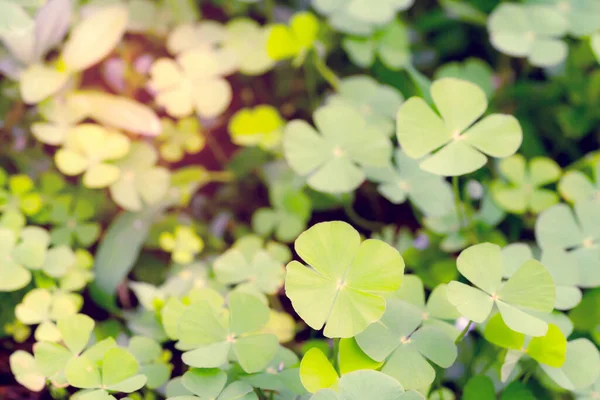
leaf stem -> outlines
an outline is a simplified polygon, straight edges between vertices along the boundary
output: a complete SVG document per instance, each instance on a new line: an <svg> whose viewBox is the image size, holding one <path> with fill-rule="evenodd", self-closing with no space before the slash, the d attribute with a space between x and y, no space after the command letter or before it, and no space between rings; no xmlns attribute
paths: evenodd
<svg viewBox="0 0 600 400"><path fill-rule="evenodd" d="M319 73L331 86L336 92L339 91L339 79L335 73L330 69L324 61L319 55L316 50L313 50L313 54L314 64L316 69Z"/></svg>
<svg viewBox="0 0 600 400"><path fill-rule="evenodd" d="M211 130L207 130L205 134L206 142L208 146L221 166L223 167L228 163L227 157L218 142L213 136Z"/></svg>
<svg viewBox="0 0 600 400"><path fill-rule="evenodd" d="M384 224L366 219L359 215L354 209L350 203L344 204L344 209L347 215L353 223L360 227L369 231L377 231L383 228Z"/></svg>
<svg viewBox="0 0 600 400"><path fill-rule="evenodd" d="M457 338L456 337L455 344L456 344L460 343L464 338L468 332L470 328L473 323L473 321L469 321L467 325L465 327L461 332Z"/></svg>
<svg viewBox="0 0 600 400"><path fill-rule="evenodd" d="M452 186L454 195L454 199L456 211L459 221L460 226L462 227L464 223L464 216L462 212L462 208L460 192L459 185L459 180L458 176L453 176L452 179Z"/></svg>
<svg viewBox="0 0 600 400"><path fill-rule="evenodd" d="M338 370L339 362L338 363L339 350L339 346L340 338L334 338L333 341L333 365L336 370Z"/></svg>

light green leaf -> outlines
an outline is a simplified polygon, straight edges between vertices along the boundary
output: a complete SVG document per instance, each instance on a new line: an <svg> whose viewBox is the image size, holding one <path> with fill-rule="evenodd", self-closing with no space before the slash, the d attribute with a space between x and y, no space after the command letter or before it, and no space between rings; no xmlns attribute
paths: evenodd
<svg viewBox="0 0 600 400"><path fill-rule="evenodd" d="M304 386L310 393L314 393L322 389L328 388L335 384L339 378L337 373L327 358L319 348L312 348L303 356L300 366L300 378Z"/></svg>

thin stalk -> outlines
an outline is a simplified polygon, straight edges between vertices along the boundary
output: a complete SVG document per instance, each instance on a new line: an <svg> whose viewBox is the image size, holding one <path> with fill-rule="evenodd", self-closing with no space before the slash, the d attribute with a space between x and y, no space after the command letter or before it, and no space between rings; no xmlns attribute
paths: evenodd
<svg viewBox="0 0 600 400"><path fill-rule="evenodd" d="M533 374L535 370L535 368L530 368L525 374L522 381L523 384L526 385Z"/></svg>
<svg viewBox="0 0 600 400"><path fill-rule="evenodd" d="M455 344L457 344L461 342L468 332L473 322L474 321L469 321L469 322L465 327L463 330L456 339L455 342Z"/></svg>
<svg viewBox="0 0 600 400"><path fill-rule="evenodd" d="M207 145L210 149L221 166L224 168L228 161L224 151L218 143L218 141L213 137L212 133L209 129L205 135Z"/></svg>
<svg viewBox="0 0 600 400"><path fill-rule="evenodd" d="M464 223L464 216L462 212L461 196L460 195L459 183L458 176L453 176L452 179L452 187L453 189L455 206L460 226L462 227Z"/></svg>
<svg viewBox="0 0 600 400"><path fill-rule="evenodd" d="M271 22L270 23L274 22L274 20L275 0L266 0L264 1L265 11L265 16L267 20L267 22Z"/></svg>
<svg viewBox="0 0 600 400"><path fill-rule="evenodd" d="M209 173L210 181L213 182L218 182L223 183L232 182L234 179L234 175L232 172L228 171L210 171Z"/></svg>
<svg viewBox="0 0 600 400"><path fill-rule="evenodd" d="M338 363L339 345L340 339L338 338L334 338L333 341L333 365L336 370L338 370Z"/></svg>
<svg viewBox="0 0 600 400"><path fill-rule="evenodd" d="M344 209L347 215L354 224L366 230L371 231L378 231L384 227L384 224L366 219L358 214L354 209L351 204L347 203L349 204L344 205Z"/></svg>
<svg viewBox="0 0 600 400"><path fill-rule="evenodd" d="M319 73L330 85L335 91L339 91L339 79L335 73L329 68L322 58L318 55L317 51L313 51L313 55L314 63L316 69Z"/></svg>

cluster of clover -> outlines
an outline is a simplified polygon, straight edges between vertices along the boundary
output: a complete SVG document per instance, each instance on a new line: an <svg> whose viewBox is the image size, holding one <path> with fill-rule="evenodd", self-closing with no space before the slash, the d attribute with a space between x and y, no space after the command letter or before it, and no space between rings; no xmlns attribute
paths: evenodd
<svg viewBox="0 0 600 400"><path fill-rule="evenodd" d="M312 5L324 20L308 12L294 14L287 24L262 25L241 17L223 24L200 18L192 2L135 0L98 1L50 0L41 7L0 0L0 35L5 48L0 65L3 74L15 82L15 97L36 111L30 133L53 154L56 169L44 173L35 181L25 174L0 174L0 291L22 293L13 322L4 328L18 341L26 341L35 325L33 354L18 349L9 360L17 381L36 392L49 386L58 396L71 386L78 400L108 400L120 393L132 393L129 398L151 398L154 389L171 400L212 399L454 399L454 394L442 385L444 370L460 363L458 349L471 328L501 351L481 358L464 390L464 399L490 399L522 377L534 376L543 384L592 399L600 382L600 354L588 338L571 338L578 314L565 315L582 301L582 289L600 287L600 161L590 157L564 173L552 159L540 157L528 160L516 153L522 142L521 124L511 115L486 112L494 89L491 69L479 59L441 67L433 84L412 67L408 29L395 16L413 1L313 0ZM232 100L229 74L261 75L289 59L295 67L312 62L334 91L313 114L314 127L302 120L285 121L276 108L265 105L242 109L231 117L228 128L232 141L239 146L262 148L274 161L263 167L271 207L255 211L251 231L222 253L201 238L203 231L186 213L193 193L206 182L233 179L230 175L196 166L176 168L185 155L199 153L210 140L201 129L227 110ZM564 35L587 39L600 60L600 4L594 1L531 0L523 4L501 4L489 17L447 1L441 2L455 15L487 23L492 45L508 55L526 57L533 66L551 67L563 61L568 51ZM385 230L365 241L347 222L324 222L305 230L313 209L309 189L338 198L351 194L366 180L376 183L379 193L395 205L408 201L427 232L438 235L440 252L459 252L456 268L473 286L455 280L432 287L426 278L404 274L404 256L416 271L425 245L404 232ZM342 46L356 66L369 67L378 59L391 69L407 69L424 95L405 100L399 91L367 76L338 77L326 66L320 35L325 26L344 34ZM128 282L140 305L134 311L115 308L114 296L143 250L170 252L173 263L163 284ZM325 340L310 340L297 353L286 347L301 327L283 309L277 295L283 287L301 321L335 341L333 352ZM497 226L508 214L525 215L537 241L499 246ZM112 325L98 323L82 313L82 292L90 283L92 297L124 322L130 335L111 335ZM143 54L134 59L119 47L126 35L142 33L160 40L166 50L162 59ZM458 179L492 163L498 176L488 188ZM162 347L172 342L188 369L182 376L172 377L171 353ZM83 73L98 66L111 92L87 82ZM116 205L124 210L103 233L98 220L115 214ZM148 105L135 100L137 90L145 90L154 100ZM304 264L293 260L287 244L292 242ZM64 178L81 176L78 186ZM106 201L102 190L107 189L113 202Z"/></svg>

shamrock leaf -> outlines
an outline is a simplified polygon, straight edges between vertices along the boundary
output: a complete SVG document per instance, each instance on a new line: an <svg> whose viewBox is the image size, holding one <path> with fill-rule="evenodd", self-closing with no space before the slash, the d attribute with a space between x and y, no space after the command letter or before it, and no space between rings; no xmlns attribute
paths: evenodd
<svg viewBox="0 0 600 400"><path fill-rule="evenodd" d="M156 166L158 159L158 155L155 149L148 142L138 142L131 145L130 150L126 157L116 162L115 166L120 170L119 179L110 185L109 191L114 202L129 211L140 211L145 206L156 204L165 197L170 186L170 172L165 168Z"/></svg>
<svg viewBox="0 0 600 400"><path fill-rule="evenodd" d="M520 153L500 161L499 166L500 173L508 182L496 180L492 185L492 193L495 201L504 209L510 212L520 214L529 211L536 214L557 203L559 199L555 192L542 187L559 180L561 169L552 159L541 157L535 157L526 164L525 158Z"/></svg>
<svg viewBox="0 0 600 400"><path fill-rule="evenodd" d="M377 58L388 68L392 70L397 70L408 68L411 62L410 41L409 32L406 26L400 21L393 21L380 29L370 37L366 38L350 36L343 39L342 46L353 63L363 68L367 68L373 65Z"/></svg>
<svg viewBox="0 0 600 400"><path fill-rule="evenodd" d="M100 233L100 225L96 222L91 221L95 215L94 204L85 198L80 198L75 201L72 195L62 195L54 198L49 218L50 222L56 225L51 232L51 240L53 244L71 246L75 242L84 247L89 247L96 241Z"/></svg>
<svg viewBox="0 0 600 400"><path fill-rule="evenodd" d="M565 362L559 367L555 367L543 364L541 366L544 372L558 385L566 390L577 391L587 388L595 382L600 375L600 355L595 345L587 339L583 338L579 338L568 342L567 346Z"/></svg>
<svg viewBox="0 0 600 400"><path fill-rule="evenodd" d="M487 341L498 346L511 350L510 358L517 356L517 352L527 355L539 363L557 368L562 366L566 360L567 341L564 335L556 325L549 324L547 332L544 336L529 338L527 342L524 334L513 331L505 324L500 314L496 314L487 322L484 332L484 336ZM506 365L501 372L503 381L506 381L510 373L508 365Z"/></svg>
<svg viewBox="0 0 600 400"><path fill-rule="evenodd" d="M275 294L282 287L285 271L282 262L276 259L265 250L261 249L249 248L242 239L234 244L234 246L215 259L213 266L213 270L217 281L223 284L230 285L241 285L252 292L271 294Z"/></svg>
<svg viewBox="0 0 600 400"><path fill-rule="evenodd" d="M76 387L84 389L95 389L88 395L91 399L93 392L95 396L106 395L110 392L119 392L130 393L139 390L145 385L147 378L143 375L138 373L139 369L139 365L134 356L126 350L118 347L112 347L103 352L102 358L95 355L90 355L89 350L77 357L70 359L66 366L65 373L66 378L70 385Z"/></svg>
<svg viewBox="0 0 600 400"><path fill-rule="evenodd" d="M135 336L131 338L127 350L133 355L140 365L139 373L147 377L147 386L151 389L159 388L169 380L171 373L172 366L162 358L162 347L154 340L150 338L141 336Z"/></svg>
<svg viewBox="0 0 600 400"><path fill-rule="evenodd" d="M401 93L391 86L379 84L376 80L369 76L365 75L355 75L341 80L338 93L327 98L328 104L336 104L352 106L363 116L369 126L373 127L389 136L393 135L395 117L397 111L404 99Z"/></svg>
<svg viewBox="0 0 600 400"><path fill-rule="evenodd" d="M38 392L42 391L45 387L46 383L46 379L39 369L33 356L27 352L22 350L18 350L11 354L9 360L10 368L18 383L24 386L31 391Z"/></svg>
<svg viewBox="0 0 600 400"><path fill-rule="evenodd" d="M161 233L159 241L162 249L171 253L173 261L174 261L180 264L188 264L192 262L195 255L201 252L204 247L204 243L201 237L196 234L193 229L187 226L176 226L174 233L168 232Z"/></svg>
<svg viewBox="0 0 600 400"><path fill-rule="evenodd" d="M164 107L169 115L176 118L190 117L194 112L204 118L214 118L221 114L228 107L232 97L232 88L224 77L232 72L232 67L223 61L224 55L215 51L204 49L192 49L184 52L177 56L175 60L168 58L161 58L154 62L150 71L151 78L149 84L150 88L156 92L155 100L160 106Z"/></svg>
<svg viewBox="0 0 600 400"><path fill-rule="evenodd" d="M325 326L324 333L325 337L352 337L362 331L370 324L380 319L385 310L385 300L382 296L398 289L402 281L404 262L397 250L382 241L371 239L361 242L358 232L347 223L336 221L316 224L300 235L295 242L295 251L310 266L308 267L294 260L288 264L285 285L286 294L290 299L295 310L306 323L317 331Z"/></svg>
<svg viewBox="0 0 600 400"><path fill-rule="evenodd" d="M465 284L455 281L450 282L447 289L448 299L464 317L477 323L482 323L488 318L494 305L496 305L504 321L512 330L532 336L542 336L546 333L548 324L530 312L550 313L553 309L556 299L555 285L551 275L542 264L535 260L529 260L523 263L506 282L502 284L502 276L504 269L502 252L499 246L489 243L483 243L472 246L461 252L457 260L457 267L460 273L478 288L474 288Z"/></svg>
<svg viewBox="0 0 600 400"><path fill-rule="evenodd" d="M569 202L574 203L586 200L593 199L600 200L600 161L598 161L593 164L594 179L593 181L583 173L579 171L569 171L564 174L559 183L558 189L562 196Z"/></svg>
<svg viewBox="0 0 600 400"><path fill-rule="evenodd" d="M178 120L176 126L171 119L162 118L162 133L157 139L161 144L159 148L160 154L166 161L173 162L181 161L185 154L195 154L201 151L205 145L205 138L201 133L201 128L198 120L194 117L189 117Z"/></svg>
<svg viewBox="0 0 600 400"><path fill-rule="evenodd" d="M38 106L38 110L40 114L45 120L44 122L36 122L32 124L31 129L33 134L37 139L45 144L54 145L62 145L72 130L79 123L86 118L87 110L69 94L62 97L54 96L42 102Z"/></svg>
<svg viewBox="0 0 600 400"><path fill-rule="evenodd" d="M381 1L374 3L367 0L342 0L338 1L330 0L312 0L312 6L320 13L328 17L329 25L340 32L363 36L370 35L377 27L392 21L398 11L405 10L412 6L415 0L403 0Z"/></svg>
<svg viewBox="0 0 600 400"><path fill-rule="evenodd" d="M88 375L92 378L98 374L94 365L89 369L81 364L101 361L105 353L110 349L117 346L113 338L105 339L95 344L84 351L88 343L95 324L90 317L80 314L71 316L59 319L56 324L64 345L43 341L36 343L33 349L36 362L42 374L56 385L64 385L68 383L79 388L66 375L66 368L70 369L74 375L76 383L81 383L82 375ZM80 361L80 357L86 357Z"/></svg>
<svg viewBox="0 0 600 400"><path fill-rule="evenodd" d="M176 55L190 50L197 49L213 50L219 47L225 39L226 35L226 31L223 25L216 21L210 20L206 20L198 23L187 23L178 25L172 30L168 36L166 45L168 50L171 54Z"/></svg>
<svg viewBox="0 0 600 400"><path fill-rule="evenodd" d="M231 351L244 371L251 373L260 371L272 360L278 349L278 342L275 335L270 334L256 333L267 324L269 317L269 309L255 296L237 291L230 293L228 300L229 311L228 316L208 300L200 301L191 305L180 316L178 326L178 337L182 345L188 349L194 349L184 353L182 357L184 363L193 367L204 368L215 368L225 364Z"/></svg>
<svg viewBox="0 0 600 400"><path fill-rule="evenodd" d="M246 75L261 75L271 69L274 64L273 59L269 55L267 49L267 41L269 37L269 32L268 28L261 27L256 21L248 18L234 18L228 22L225 28L226 32L223 43L223 47L236 55L238 68L240 72Z"/></svg>
<svg viewBox="0 0 600 400"><path fill-rule="evenodd" d="M599 397L600 395L600 379L593 383L590 387L580 390L577 390L575 397L576 400L594 400L594 399Z"/></svg>
<svg viewBox="0 0 600 400"><path fill-rule="evenodd" d="M83 173L83 184L90 188L104 188L117 181L120 176L120 169L116 166L107 162L121 158L128 153L130 145L129 139L123 135L94 124L83 124L76 127L72 132L72 138L68 140L64 147L57 151L55 155L56 166L64 175L75 176Z"/></svg>
<svg viewBox="0 0 600 400"><path fill-rule="evenodd" d="M91 270L93 263L93 257L88 251L81 249L77 249L75 252L75 260L74 264L68 264L65 272L59 277L59 286L61 290L69 292L82 290L86 285L94 279L94 274ZM61 258L68 254L64 250L54 253L53 249L50 249L49 254L49 258L51 259L55 257L60 259L61 263L65 261ZM53 269L58 273L62 273L64 270L60 268L60 263L58 268ZM45 269L46 274L50 274L47 265ZM48 263L47 264L56 266L58 264ZM64 249L64 247L59 246L58 249Z"/></svg>
<svg viewBox="0 0 600 400"><path fill-rule="evenodd" d="M425 291L421 279L415 275L405 275L402 285L390 298L401 300L406 303L415 306L418 312L420 312L423 326L431 325L442 331L446 332L451 339L455 340L459 333L457 329L449 322L455 320L460 317L460 313L456 309L447 299L447 284L439 284L432 290L426 302L425 301Z"/></svg>
<svg viewBox="0 0 600 400"><path fill-rule="evenodd" d="M493 11L488 20L488 29L492 45L501 52L516 57L527 57L531 64L538 67L549 67L561 63L567 56L568 48L565 42L559 39L567 32L568 25L564 15L552 7L532 4L501 4Z"/></svg>
<svg viewBox="0 0 600 400"><path fill-rule="evenodd" d="M34 181L28 176L24 174L14 174L8 178L8 188L4 188L0 189L0 208L4 213L9 212L16 212L25 214L25 216L31 217L40 212L44 204L42 197L38 190L36 189ZM4 175L0 180L5 181Z"/></svg>
<svg viewBox="0 0 600 400"><path fill-rule="evenodd" d="M339 380L338 373L319 347L314 347L309 350L305 354L300 365L300 380L307 391L311 393L316 393L323 389L335 387ZM349 338L340 340L338 365L342 376L349 373L359 370L379 368L383 364L368 357L358 346L353 338Z"/></svg>
<svg viewBox="0 0 600 400"><path fill-rule="evenodd" d="M533 0L532 4L541 4L553 7L556 11L560 13L566 21L568 25L568 32L572 35L579 38L588 36L600 29L600 21L596 17L600 12L600 4L592 0Z"/></svg>
<svg viewBox="0 0 600 400"><path fill-rule="evenodd" d="M269 236L274 233L275 238L282 242L292 242L306 228L306 224L311 214L311 203L310 199L303 191L292 188L291 185L279 184L270 184L269 196L273 208L260 208L252 215L252 226L254 231L263 236Z"/></svg>
<svg viewBox="0 0 600 400"><path fill-rule="evenodd" d="M25 287L31 280L31 274L30 270L38 270L43 268L46 260L47 250L50 239L48 233L42 228L32 226L23 229L19 237L11 230L4 228L0 228L0 274L3 278L0 282L0 291L14 291Z"/></svg>
<svg viewBox="0 0 600 400"><path fill-rule="evenodd" d="M299 120L292 120L286 127L283 140L284 155L291 168L299 175L308 177L308 185L316 190L328 193L342 193L349 192L357 188L365 179L365 172L359 167L385 167L388 163L392 152L390 140L372 127L368 126L367 122L350 107L335 105L329 105L320 108L314 113L313 118L321 135L306 122Z"/></svg>
<svg viewBox="0 0 600 400"><path fill-rule="evenodd" d="M431 95L441 117L430 108L423 99L415 97L408 99L400 108L397 118L397 135L399 143L409 157L418 159L425 156L419 165L423 170L443 176L455 176L467 174L481 168L487 161L486 155L498 158L508 157L516 152L522 142L522 132L518 120L510 115L493 114L472 125L487 110L487 100L484 92L477 86L469 82L453 78L443 78L431 84Z"/></svg>
<svg viewBox="0 0 600 400"><path fill-rule="evenodd" d="M443 368L449 368L454 362L457 356L457 351L453 339L444 331L431 324L421 326L422 316L418 308L398 299L390 298L387 302L387 307L381 319L368 327L356 336L356 340L361 349L370 357L378 361L383 361L387 360L383 367L382 372L396 378L405 389L417 389L429 386L435 379L435 369L425 360L427 359Z"/></svg>
<svg viewBox="0 0 600 400"><path fill-rule="evenodd" d="M258 146L266 150L274 149L280 146L285 121L280 115L276 108L268 105L260 105L253 108L244 108L236 112L231 118L228 125L229 134L233 142L240 146Z"/></svg>
<svg viewBox="0 0 600 400"><path fill-rule="evenodd" d="M181 381L185 394L172 397L168 397L168 400L186 400L203 399L227 400L231 399L250 400L258 400L258 396L254 392L252 386L246 383L240 381L234 382L226 386L227 381L227 377L226 373L216 368L202 369L193 368L186 372L183 376Z"/></svg>
<svg viewBox="0 0 600 400"><path fill-rule="evenodd" d="M289 26L282 24L274 24L269 28L266 46L268 56L273 60L278 61L293 58L300 60L304 59L307 53L314 45L319 29L319 22L317 18L309 12L301 12L293 15L289 22Z"/></svg>
<svg viewBox="0 0 600 400"><path fill-rule="evenodd" d="M394 154L395 166L383 168L367 168L366 172L369 180L379 183L378 192L392 203L397 204L404 203L407 199L426 215L434 217L446 215L454 209L453 195L449 184L440 176L421 170L417 161L409 157L401 150L397 150Z"/></svg>
<svg viewBox="0 0 600 400"><path fill-rule="evenodd" d="M595 287L600 284L600 249L599 245L600 237L600 225L596 222L600 220L600 211L595 200L586 200L575 204L573 210L565 204L558 204L546 210L540 214L536 222L535 231L537 241L542 250L564 250L571 256L571 265L574 261L579 266L580 282L581 287Z"/></svg>
<svg viewBox="0 0 600 400"><path fill-rule="evenodd" d="M300 394L306 393L300 380L300 376L299 369L297 365L299 361L298 358L294 352L280 345L278 353L263 371L253 374L242 376L240 379L245 382L247 382L253 386L265 390L270 390L280 392L290 392Z"/></svg>
<svg viewBox="0 0 600 400"><path fill-rule="evenodd" d="M494 72L490 66L484 61L478 58L467 58L463 63L455 62L446 63L439 68L438 69L435 74L435 79L448 78L454 78L468 81L480 87L485 92L488 99L490 99L495 91L494 78Z"/></svg>
<svg viewBox="0 0 600 400"><path fill-rule="evenodd" d="M54 322L62 318L77 314L83 304L83 300L80 295L56 291L52 292L47 289L36 288L28 292L24 297L21 303L15 307L15 316L21 322L27 325L39 325L35 332L35 338L39 341L58 342L61 338L60 333Z"/></svg>

